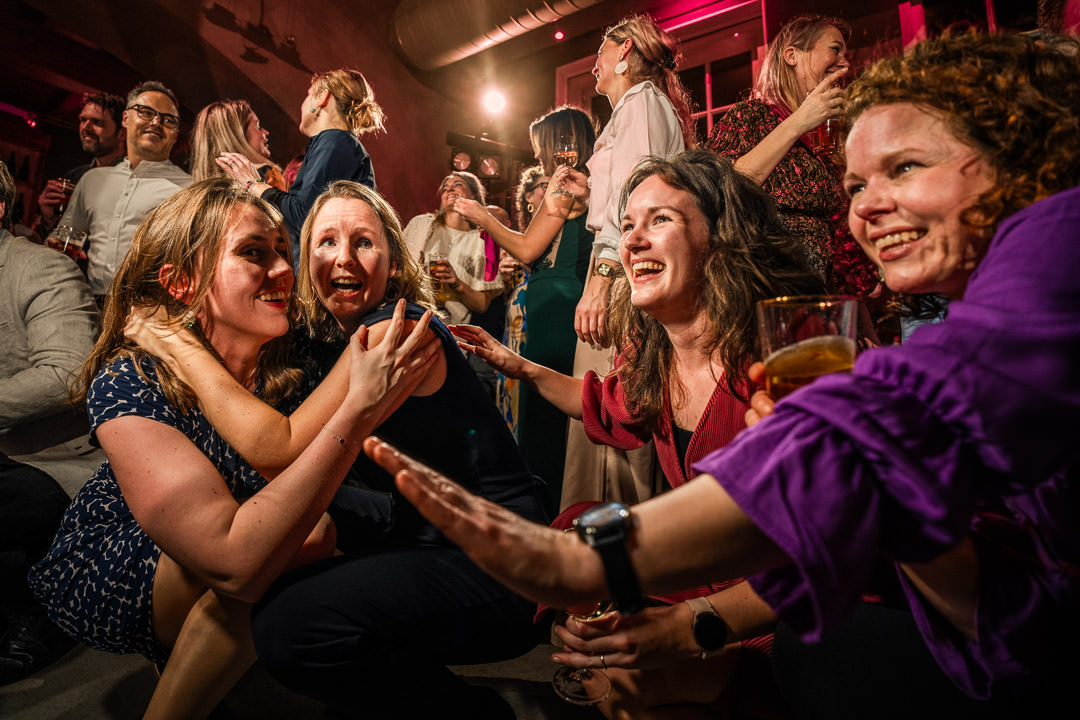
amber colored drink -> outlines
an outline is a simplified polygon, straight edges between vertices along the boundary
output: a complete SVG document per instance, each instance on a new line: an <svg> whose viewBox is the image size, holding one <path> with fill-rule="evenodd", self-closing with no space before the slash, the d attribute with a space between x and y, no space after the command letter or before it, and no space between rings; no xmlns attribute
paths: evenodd
<svg viewBox="0 0 1080 720"><path fill-rule="evenodd" d="M556 165L566 165L572 167L576 166L578 158L578 154L577 151L562 151L560 152L555 152L552 157L553 161Z"/></svg>
<svg viewBox="0 0 1080 720"><path fill-rule="evenodd" d="M822 375L837 372L850 372L854 362L856 350L855 342L849 338L837 335L825 335L810 338L782 348L765 358L767 392L774 398L778 399L810 383Z"/></svg>

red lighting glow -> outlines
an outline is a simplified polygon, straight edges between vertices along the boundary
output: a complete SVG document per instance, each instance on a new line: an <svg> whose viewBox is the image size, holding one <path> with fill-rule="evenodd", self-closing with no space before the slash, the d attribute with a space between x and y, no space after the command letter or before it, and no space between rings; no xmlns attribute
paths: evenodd
<svg viewBox="0 0 1080 720"><path fill-rule="evenodd" d="M557 30L554 34L554 38L556 41L560 41L564 39L565 35L565 33L561 30Z"/></svg>

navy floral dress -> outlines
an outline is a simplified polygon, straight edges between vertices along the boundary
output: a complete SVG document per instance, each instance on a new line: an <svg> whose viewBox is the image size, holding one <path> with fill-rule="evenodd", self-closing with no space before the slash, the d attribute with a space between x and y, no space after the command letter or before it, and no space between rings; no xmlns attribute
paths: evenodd
<svg viewBox="0 0 1080 720"><path fill-rule="evenodd" d="M52 620L67 633L92 648L115 653L138 652L160 664L169 653L155 641L152 623L152 587L161 550L138 524L125 501L108 460L78 492L66 512L49 553L30 571L28 583ZM140 376L131 358L117 359L99 373L89 389L87 404L92 440L96 445L96 428L106 421L129 415L144 417L172 426L190 439L214 463L234 497L241 502L265 486L267 481L231 448L197 409L185 415L168 403L156 378L153 358L141 359L149 383Z"/></svg>

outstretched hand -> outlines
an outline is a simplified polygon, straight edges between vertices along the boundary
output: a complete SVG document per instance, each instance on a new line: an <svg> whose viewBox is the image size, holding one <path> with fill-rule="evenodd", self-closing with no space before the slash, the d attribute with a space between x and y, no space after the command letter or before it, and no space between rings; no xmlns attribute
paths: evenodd
<svg viewBox="0 0 1080 720"><path fill-rule="evenodd" d="M480 567L521 595L554 606L563 607L597 601L607 594L600 557L571 533L566 533L529 521L502 507L470 493L454 482L374 436L364 440L364 452L394 476L398 488L409 501L453 542L460 546Z"/></svg>
<svg viewBox="0 0 1080 720"><path fill-rule="evenodd" d="M459 340L458 345L466 352L475 355L497 371L510 378L524 378L525 372L526 360L495 339L485 330L477 326L469 325L452 325L448 327Z"/></svg>
<svg viewBox="0 0 1080 720"><path fill-rule="evenodd" d="M474 200L467 198L459 197L454 201L453 210L461 215L474 224L484 228L486 219L490 217L490 214L484 205Z"/></svg>

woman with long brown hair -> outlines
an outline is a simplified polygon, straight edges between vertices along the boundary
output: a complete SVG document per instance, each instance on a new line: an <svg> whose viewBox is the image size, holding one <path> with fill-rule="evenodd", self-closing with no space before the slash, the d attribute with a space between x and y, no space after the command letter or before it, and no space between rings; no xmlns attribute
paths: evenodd
<svg viewBox="0 0 1080 720"><path fill-rule="evenodd" d="M755 303L775 296L822 293L824 284L809 266L801 242L787 234L765 194L725 161L706 151L687 151L669 160L651 159L642 163L628 179L623 195L621 258L624 272L612 289L611 335L622 339L613 373L602 379L590 371L583 381L514 355L476 327L455 327L465 349L488 361L505 374L522 380L568 415L582 419L590 441L624 449L636 449L652 439L669 487L679 487L693 476L690 465L731 441L743 428L750 388L742 378L758 352ZM740 662L757 663L757 677L765 660L763 639L704 661L681 658L671 650L689 630L687 598L735 592L728 582L665 598L665 607L650 610L631 635L619 635L640 643L640 657L622 666L647 670L621 670L616 659L606 663L614 688L612 699L601 706L606 714L649 706L651 697L665 697L663 704L696 704L720 709L734 703L723 682ZM582 641L576 634L603 632L572 620L558 631L568 648L555 659L567 663ZM564 529L592 503L578 503L567 508L553 524ZM713 694L691 688L703 673L717 678ZM648 640L669 637L671 645L657 647Z"/></svg>

